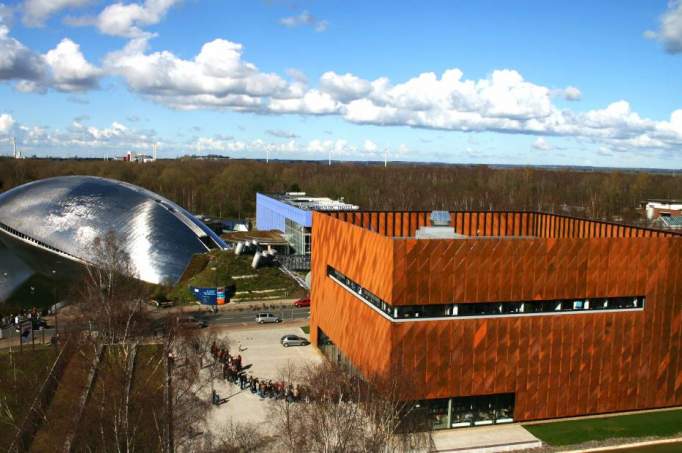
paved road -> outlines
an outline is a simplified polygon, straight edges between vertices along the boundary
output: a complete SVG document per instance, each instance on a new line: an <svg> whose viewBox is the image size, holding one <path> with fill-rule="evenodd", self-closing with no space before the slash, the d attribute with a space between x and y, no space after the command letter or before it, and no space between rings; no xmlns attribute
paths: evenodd
<svg viewBox="0 0 682 453"><path fill-rule="evenodd" d="M192 315L198 319L204 320L210 325L229 324L238 323L255 324L255 319L258 313L264 312L263 310L247 311L226 310L215 314L203 312ZM279 317L285 321L295 319L305 319L310 316L310 312L309 308L287 308L283 309L265 310Z"/></svg>
<svg viewBox="0 0 682 453"><path fill-rule="evenodd" d="M264 312L264 310L251 310L246 311L226 310L215 314L207 312L194 313L190 315L200 320L204 320L210 325L233 324L256 324L255 319L258 313ZM297 308L293 307L291 308L265 310L274 314L284 321L299 319L307 319L310 315L310 310L308 307L304 308ZM0 338L11 338L19 336L12 326L8 328L3 328ZM45 330L45 337L48 338L54 333L54 328L49 328ZM42 338L42 333L37 330L34 333L36 339Z"/></svg>

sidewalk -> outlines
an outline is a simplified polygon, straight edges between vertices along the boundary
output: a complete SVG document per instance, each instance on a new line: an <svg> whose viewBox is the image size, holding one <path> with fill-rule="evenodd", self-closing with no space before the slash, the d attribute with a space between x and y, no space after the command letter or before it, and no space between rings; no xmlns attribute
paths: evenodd
<svg viewBox="0 0 682 453"><path fill-rule="evenodd" d="M479 453L507 452L537 448L542 446L542 442L527 431L518 423L489 426L443 430L431 432L435 452L456 452Z"/></svg>
<svg viewBox="0 0 682 453"><path fill-rule="evenodd" d="M175 313L211 312L212 307L216 307L219 312L236 310L239 311L259 310L264 305L270 306L275 305L290 306L299 298L288 298L286 299L260 300L245 302L232 302L219 306L213 306L197 304L185 305L178 305L167 308L157 308L149 305L145 305L150 313L168 314Z"/></svg>

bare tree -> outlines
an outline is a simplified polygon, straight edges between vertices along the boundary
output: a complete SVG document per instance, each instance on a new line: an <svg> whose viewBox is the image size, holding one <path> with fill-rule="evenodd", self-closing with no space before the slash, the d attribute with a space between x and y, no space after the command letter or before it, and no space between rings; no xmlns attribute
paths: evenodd
<svg viewBox="0 0 682 453"><path fill-rule="evenodd" d="M289 451L332 452L383 452L406 451L427 447L430 439L425 425L413 410L414 404L400 398L404 393L404 385L399 374L390 374L391 378L375 378L364 380L347 369L329 361L300 370L288 369L283 372L287 379L297 379L301 382L305 397L302 401L296 402L281 400L275 404L272 415L282 447Z"/></svg>
<svg viewBox="0 0 682 453"><path fill-rule="evenodd" d="M261 451L273 451L269 448L272 444L272 439L260 432L254 424L229 422L219 428L220 435L208 439L203 449L206 453L253 453Z"/></svg>
<svg viewBox="0 0 682 453"><path fill-rule="evenodd" d="M172 377L172 390L171 394L173 442L177 451L197 451L203 449L197 444L206 445L200 438L206 423L205 417L210 407L209 394L213 387L213 382L221 374L220 364L215 361L210 353L212 344L219 342L215 333L182 326L177 317L171 315L168 321L168 330L166 348L167 354L171 357ZM227 347L226 340L223 340L223 345Z"/></svg>
<svg viewBox="0 0 682 453"><path fill-rule="evenodd" d="M95 330L100 341L107 344L123 343L146 332L149 321L142 307L142 301L150 287L136 278L136 271L130 258L116 234L110 231L105 236L96 238L92 243L92 261L87 264L83 281L77 290L78 311L81 324Z"/></svg>

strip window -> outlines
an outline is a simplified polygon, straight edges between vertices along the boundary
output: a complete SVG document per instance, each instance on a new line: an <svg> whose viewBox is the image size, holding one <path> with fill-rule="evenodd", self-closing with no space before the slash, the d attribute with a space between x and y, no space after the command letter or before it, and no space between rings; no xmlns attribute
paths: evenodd
<svg viewBox="0 0 682 453"><path fill-rule="evenodd" d="M327 275L364 301L373 306L392 319L409 319L493 316L591 312L607 310L630 310L643 309L646 301L645 296L602 297L531 301L488 302L394 306L385 301L332 267L327 265Z"/></svg>

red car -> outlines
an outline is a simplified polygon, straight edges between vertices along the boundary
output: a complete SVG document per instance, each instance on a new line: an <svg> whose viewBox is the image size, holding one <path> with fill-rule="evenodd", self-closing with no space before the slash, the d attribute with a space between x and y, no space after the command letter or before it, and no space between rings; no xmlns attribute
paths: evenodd
<svg viewBox="0 0 682 453"><path fill-rule="evenodd" d="M295 302L294 301L294 306L297 307L301 308L302 307L310 307L310 299L308 298L302 298L304 299L300 299Z"/></svg>

